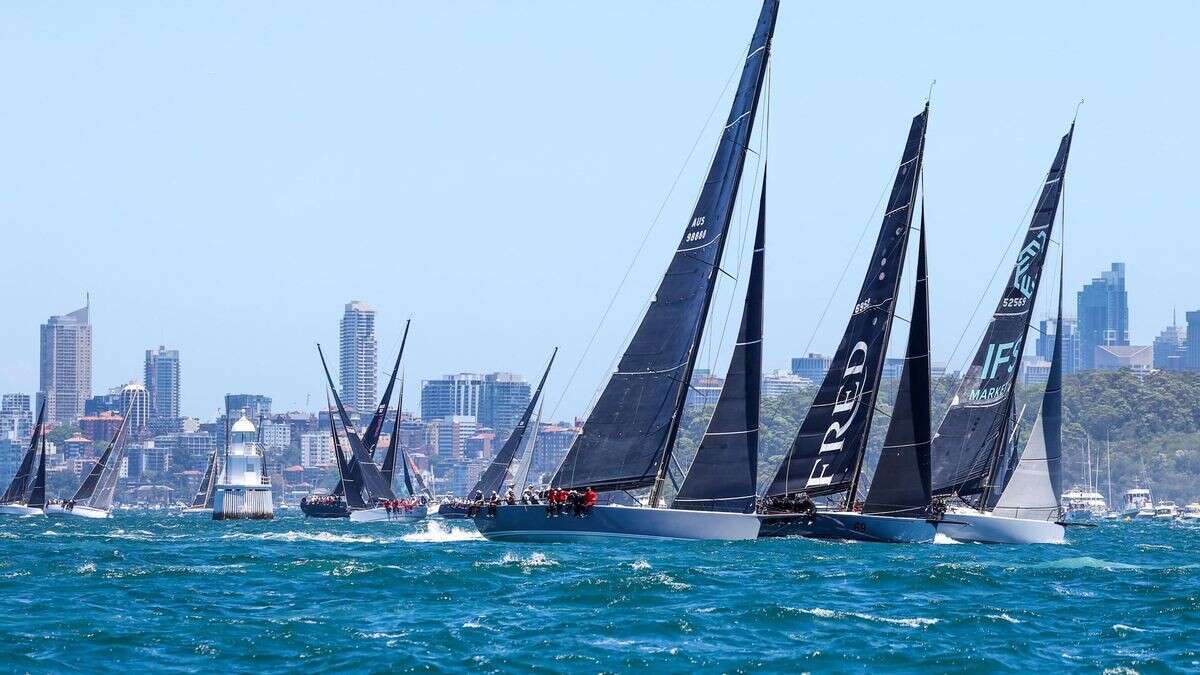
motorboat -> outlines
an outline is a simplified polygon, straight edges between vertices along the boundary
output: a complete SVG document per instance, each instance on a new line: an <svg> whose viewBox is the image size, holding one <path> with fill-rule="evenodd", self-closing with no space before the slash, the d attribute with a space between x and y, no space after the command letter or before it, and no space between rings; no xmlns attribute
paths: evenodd
<svg viewBox="0 0 1200 675"><path fill-rule="evenodd" d="M1064 493L1061 498L1066 522L1088 522L1101 519L1107 516L1108 510L1104 497L1096 491L1076 486Z"/></svg>
<svg viewBox="0 0 1200 675"><path fill-rule="evenodd" d="M1175 502L1170 500L1166 500L1155 504L1153 519L1163 521L1170 521L1175 519L1179 516L1179 511Z"/></svg>

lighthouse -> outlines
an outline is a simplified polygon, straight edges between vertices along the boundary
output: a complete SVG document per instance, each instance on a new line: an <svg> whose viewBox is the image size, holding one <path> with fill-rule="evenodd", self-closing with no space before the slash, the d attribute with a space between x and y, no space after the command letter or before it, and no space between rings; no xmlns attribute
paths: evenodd
<svg viewBox="0 0 1200 675"><path fill-rule="evenodd" d="M230 439L223 458L223 464L213 496L213 520L238 519L273 519L273 502L270 482L264 470L265 459L257 442L257 429L244 415L230 427Z"/></svg>

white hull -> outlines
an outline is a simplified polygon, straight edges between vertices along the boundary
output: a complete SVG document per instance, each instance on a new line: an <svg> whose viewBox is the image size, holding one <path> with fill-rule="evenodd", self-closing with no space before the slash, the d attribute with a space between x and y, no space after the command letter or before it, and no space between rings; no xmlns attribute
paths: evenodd
<svg viewBox="0 0 1200 675"><path fill-rule="evenodd" d="M187 515L200 515L211 516L213 512L213 508L201 507L188 507L181 510L181 513Z"/></svg>
<svg viewBox="0 0 1200 675"><path fill-rule="evenodd" d="M369 509L354 510L350 512L349 519L353 522L407 521L413 521L425 519L428 515L428 509L424 505L407 511L402 510L393 510L390 514L385 507L377 507Z"/></svg>
<svg viewBox="0 0 1200 675"><path fill-rule="evenodd" d="M62 516L70 516L94 519L103 519L111 517L111 512L84 505L77 505L70 509L66 508L60 504L52 504L47 507L46 512L49 515Z"/></svg>
<svg viewBox="0 0 1200 675"><path fill-rule="evenodd" d="M45 511L43 509L31 507L19 504L4 504L0 506L0 515L26 516L39 515L44 515Z"/></svg>
<svg viewBox="0 0 1200 675"><path fill-rule="evenodd" d="M1065 539L1065 529L1063 525L1047 521L1012 518L994 515L990 512L982 513L976 511L966 512L950 511L936 525L938 534L960 542L1008 544L1062 544Z"/></svg>
<svg viewBox="0 0 1200 675"><path fill-rule="evenodd" d="M812 516L802 516L794 514L776 514L759 516L762 522L759 538L795 536L823 539L864 541L887 543L928 543L934 541L937 530L934 524L922 518L907 518L839 511L819 511Z"/></svg>
<svg viewBox="0 0 1200 675"><path fill-rule="evenodd" d="M626 538L692 540L749 540L757 538L760 524L757 515L611 505L596 505L582 517L567 515L549 517L544 505L500 505L494 517L488 516L486 507L473 519L480 532L489 540L529 542L569 542L592 541L604 538Z"/></svg>

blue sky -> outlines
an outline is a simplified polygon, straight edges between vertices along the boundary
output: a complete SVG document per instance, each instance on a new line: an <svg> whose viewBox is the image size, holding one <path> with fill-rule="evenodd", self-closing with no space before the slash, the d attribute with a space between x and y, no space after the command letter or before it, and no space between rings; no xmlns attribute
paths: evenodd
<svg viewBox="0 0 1200 675"><path fill-rule="evenodd" d="M33 391L37 385L37 325L92 298L96 391L141 375L144 350L160 343L182 350L184 413L209 416L225 391L266 392L280 409L316 405L323 385L313 342L335 345L342 304L358 298L378 306L381 352L393 351L406 317L414 318L407 369L409 382L463 370L515 370L533 377L556 344L563 349L549 388L559 418L583 412L651 292L688 216L717 132L705 119L725 117L722 89L742 58L759 5L748 2L701 2L5 3L0 7L0 229L3 233L0 391ZM935 359L944 361L965 329L954 367L971 351L999 287L986 284L1019 227L1079 98L1085 98L1070 166L1066 202L1068 307L1078 287L1114 260L1127 261L1133 340L1144 345L1170 320L1172 310L1200 309L1195 168L1200 142L1196 124L1197 4L1015 3L845 4L784 1L772 59L766 367L782 368L805 348L830 353L844 325L867 253L849 256L891 176L910 119L936 77L925 167ZM583 349L682 166L681 177L586 359ZM712 346L700 360L722 371L728 348ZM738 290L727 283L715 306L727 308ZM819 327L816 320L832 293L832 309ZM976 303L986 293L983 312L968 322ZM848 280L833 292L848 259Z"/></svg>

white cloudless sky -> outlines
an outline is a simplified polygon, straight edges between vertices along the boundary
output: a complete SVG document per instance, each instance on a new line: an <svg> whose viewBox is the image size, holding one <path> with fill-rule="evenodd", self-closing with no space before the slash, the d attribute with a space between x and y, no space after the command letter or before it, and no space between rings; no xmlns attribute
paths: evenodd
<svg viewBox="0 0 1200 675"><path fill-rule="evenodd" d="M642 311L686 222L729 100L720 93L742 60L760 3L746 2L419 2L3 3L0 7L0 284L0 391L34 391L38 383L38 324L93 300L95 392L141 376L145 349L161 344L181 350L184 413L209 417L227 391L265 392L279 409L318 406L323 382L313 343L335 347L343 303L356 298L377 306L382 366L390 362L406 317L414 319L406 370L410 388L447 372L509 370L535 377L554 345L562 348L549 399L558 419L583 412ZM1178 310L1200 309L1200 200L1196 198L1198 5L1189 2L818 3L783 0L771 67L766 368L783 368L804 350L832 352L854 299L874 229L856 256L850 255L891 177L910 121L935 78L925 174L935 359L960 363L974 347L1000 287L988 284L997 263L1004 278L1016 252L1008 250L1080 98L1085 98L1068 172L1066 224L1068 312L1079 287L1115 260L1127 262L1133 341L1147 345ZM702 365L724 370L728 345L716 345L731 305L725 343L736 333L741 289L725 283ZM585 359L583 351L648 229L647 243ZM734 235L740 243L748 212L740 208ZM725 267L736 269L739 249L731 245ZM683 166L657 225L649 227Z"/></svg>

